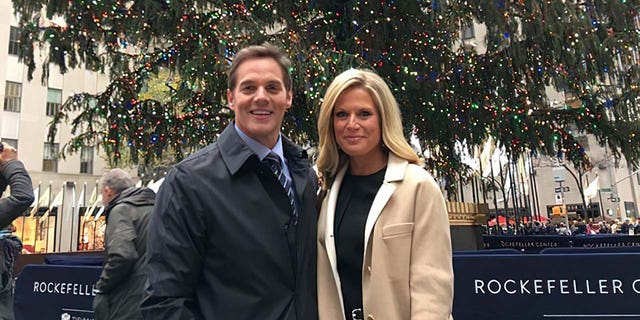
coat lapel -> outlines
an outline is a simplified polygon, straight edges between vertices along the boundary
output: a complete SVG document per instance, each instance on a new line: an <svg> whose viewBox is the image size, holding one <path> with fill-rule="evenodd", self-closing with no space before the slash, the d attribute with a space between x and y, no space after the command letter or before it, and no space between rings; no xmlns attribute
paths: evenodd
<svg viewBox="0 0 640 320"><path fill-rule="evenodd" d="M308 180L310 167L308 158L305 151L291 142L290 140L283 136L283 149L288 162L288 166L294 186L298 203L302 203L303 197Z"/></svg>
<svg viewBox="0 0 640 320"><path fill-rule="evenodd" d="M363 257L365 257L370 243L370 236L376 223L384 208L396 189L396 182L404 179L405 170L408 163L406 160L396 157L393 153L389 153L387 168L383 182L375 197L368 215L365 226L364 243L364 248Z"/></svg>
<svg viewBox="0 0 640 320"><path fill-rule="evenodd" d="M343 300L341 290L340 291L341 285L339 279L337 264L337 254L335 245L334 226L337 201L341 185L345 175L348 166L344 166L337 174L328 195L328 201L325 208L327 208L324 235L326 250L333 274L333 277L336 282L336 286L338 289L338 293L341 303Z"/></svg>

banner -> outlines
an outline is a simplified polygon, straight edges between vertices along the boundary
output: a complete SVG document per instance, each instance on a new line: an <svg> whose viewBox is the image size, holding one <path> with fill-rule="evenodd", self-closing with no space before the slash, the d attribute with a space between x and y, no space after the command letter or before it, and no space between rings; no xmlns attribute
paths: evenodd
<svg viewBox="0 0 640 320"><path fill-rule="evenodd" d="M519 236L507 235L503 236L487 235L483 235L484 249L497 249L512 248L527 253L538 253L542 250L548 248L574 247L589 248L629 247L636 247L640 246L640 236L633 236L622 234L602 234L598 235L563 236L559 235L525 235Z"/></svg>
<svg viewBox="0 0 640 320"><path fill-rule="evenodd" d="M636 247L640 246L640 236L620 235L613 235L602 234L604 235L599 235L577 236L572 238L572 247L597 248L629 247Z"/></svg>
<svg viewBox="0 0 640 320"><path fill-rule="evenodd" d="M521 254L513 255L500 254L454 255L455 292L453 314L455 320L534 320L543 319L564 320L587 319L640 319L640 310L637 305L640 300L640 275L637 271L637 267L640 263L640 253L620 253L616 254L525 255Z"/></svg>
<svg viewBox="0 0 640 320"><path fill-rule="evenodd" d="M14 301L15 320L51 319L74 320L94 320L94 314L92 310L93 290L102 270L102 266L69 266L47 265L26 265L17 279Z"/></svg>
<svg viewBox="0 0 640 320"><path fill-rule="evenodd" d="M568 236L545 235L527 236L496 236L484 235L483 240L485 249L497 249L512 248L527 253L537 253L543 249L547 248L566 247L570 247L572 237Z"/></svg>

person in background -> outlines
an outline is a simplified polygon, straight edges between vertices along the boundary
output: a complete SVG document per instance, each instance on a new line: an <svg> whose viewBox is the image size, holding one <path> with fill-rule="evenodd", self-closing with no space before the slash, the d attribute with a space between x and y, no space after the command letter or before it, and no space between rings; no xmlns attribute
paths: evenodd
<svg viewBox="0 0 640 320"><path fill-rule="evenodd" d="M150 225L149 245L150 261L148 270L149 284L143 304L144 316L148 319L317 320L316 277L317 179L306 153L280 133L283 119L292 102L292 82L289 59L276 47L266 44L246 47L235 55L228 74L227 102L235 117L213 144L209 145L178 164L170 171L159 190Z"/></svg>
<svg viewBox="0 0 640 320"><path fill-rule="evenodd" d="M560 222L558 225L557 232L558 235L571 235L571 232L569 228L568 229L566 225L564 222Z"/></svg>
<svg viewBox="0 0 640 320"><path fill-rule="evenodd" d="M318 226L318 306L320 319L446 320L451 316L453 300L452 250L447 212L444 198L436 181L420 166L421 162L415 152L404 138L399 108L389 88L381 77L371 71L350 69L337 76L326 91L318 119L319 145L318 169L328 189L327 195L322 203Z"/></svg>
<svg viewBox="0 0 640 320"><path fill-rule="evenodd" d="M16 258L21 251L22 245L19 239L11 233L12 221L24 213L34 201L34 197L31 179L23 164L18 160L16 149L3 142L0 146L0 195L10 186L10 195L0 199L0 320L14 320L13 303L13 290L14 284L13 269Z"/></svg>
<svg viewBox="0 0 640 320"><path fill-rule="evenodd" d="M140 308L144 286L146 279L145 270L147 262L146 252L149 215L154 203L155 194L151 189L135 187L129 175L121 169L111 169L102 175L99 185L106 219L105 244L106 261L99 279L95 286L95 295L93 305L96 320L115 319L142 319Z"/></svg>

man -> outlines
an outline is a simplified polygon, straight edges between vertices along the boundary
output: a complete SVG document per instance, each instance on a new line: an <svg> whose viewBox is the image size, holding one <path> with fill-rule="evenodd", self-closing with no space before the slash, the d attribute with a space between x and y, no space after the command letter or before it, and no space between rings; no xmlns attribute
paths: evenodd
<svg viewBox="0 0 640 320"><path fill-rule="evenodd" d="M170 171L159 191L150 224L149 245L149 285L143 305L145 319L257 319L310 320L317 319L316 278L316 196L317 180L304 151L280 134L280 129L285 112L292 106L292 81L289 73L290 61L276 47L266 45L246 47L235 55L228 76L227 102L235 114L235 121L228 126L214 143L187 158Z"/></svg>
<svg viewBox="0 0 640 320"><path fill-rule="evenodd" d="M144 270L147 264L146 247L148 224L149 219L148 214L151 210L154 202L155 194L151 189L134 187L132 180L126 172L120 169L112 169L102 175L99 186L104 206L104 214L107 220L105 235L105 246L106 260L104 268L99 280L95 286L96 292L93 303L96 320L111 319L142 319L140 308L140 303L146 277Z"/></svg>
<svg viewBox="0 0 640 320"><path fill-rule="evenodd" d="M17 160L17 150L4 142L0 146L0 196L9 185L11 196L0 199L0 320L14 320L13 303L13 266L22 246L18 238L12 235L10 227L13 220L19 216L31 205L34 200L34 196L30 177L26 170L21 162Z"/></svg>

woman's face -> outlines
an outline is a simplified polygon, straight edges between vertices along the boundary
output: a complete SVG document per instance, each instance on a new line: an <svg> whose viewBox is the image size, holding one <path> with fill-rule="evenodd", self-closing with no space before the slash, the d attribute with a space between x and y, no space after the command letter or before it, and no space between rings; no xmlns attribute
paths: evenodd
<svg viewBox="0 0 640 320"><path fill-rule="evenodd" d="M367 159L365 158L377 159L383 152L381 148L381 139L380 116L372 98L368 92L361 88L355 87L343 91L338 98L334 107L333 116L333 123L335 139L339 147L351 158L356 158Z"/></svg>

